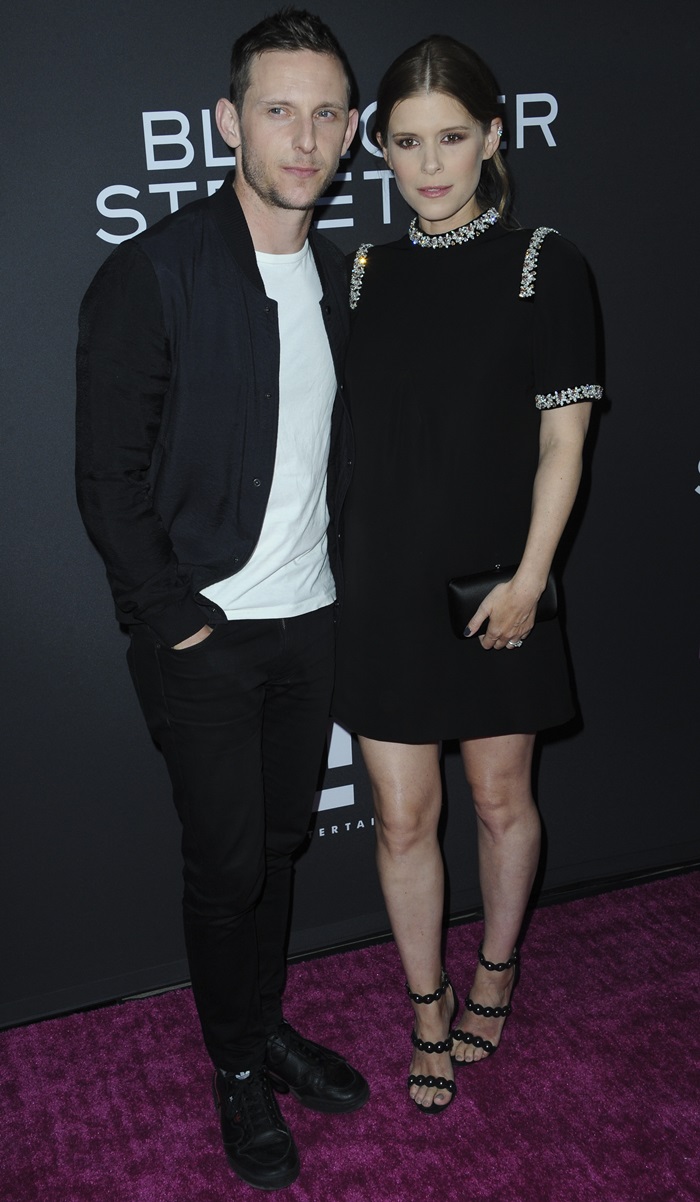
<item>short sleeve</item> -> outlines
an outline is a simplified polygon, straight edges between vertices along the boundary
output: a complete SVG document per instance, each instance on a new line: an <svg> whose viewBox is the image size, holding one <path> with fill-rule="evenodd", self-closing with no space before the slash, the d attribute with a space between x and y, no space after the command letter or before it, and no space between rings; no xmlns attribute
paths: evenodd
<svg viewBox="0 0 700 1202"><path fill-rule="evenodd" d="M535 404L538 409L552 409L579 402L602 399L603 389L598 381L595 310L590 277L584 258L573 244L552 231L543 239L539 249L533 295L529 302L534 305L534 360Z"/></svg>

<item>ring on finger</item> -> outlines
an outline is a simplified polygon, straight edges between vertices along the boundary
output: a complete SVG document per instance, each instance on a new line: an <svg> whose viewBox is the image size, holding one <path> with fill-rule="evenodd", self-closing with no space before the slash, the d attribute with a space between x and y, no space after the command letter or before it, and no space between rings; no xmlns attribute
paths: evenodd
<svg viewBox="0 0 700 1202"><path fill-rule="evenodd" d="M506 646L513 648L520 648L523 644L523 639L517 640L508 640Z"/></svg>

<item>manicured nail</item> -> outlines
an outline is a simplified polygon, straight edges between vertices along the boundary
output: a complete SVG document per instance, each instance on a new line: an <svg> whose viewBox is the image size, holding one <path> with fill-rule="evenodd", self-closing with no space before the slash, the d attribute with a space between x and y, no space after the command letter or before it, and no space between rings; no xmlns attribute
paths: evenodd
<svg viewBox="0 0 700 1202"><path fill-rule="evenodd" d="M465 637L469 637L472 633L470 628L471 627L467 626L464 629L463 636Z"/></svg>

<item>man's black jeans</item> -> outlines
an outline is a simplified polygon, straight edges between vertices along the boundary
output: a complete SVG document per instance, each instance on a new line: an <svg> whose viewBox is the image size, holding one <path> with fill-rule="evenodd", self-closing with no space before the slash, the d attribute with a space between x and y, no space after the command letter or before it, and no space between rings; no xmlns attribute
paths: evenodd
<svg viewBox="0 0 700 1202"><path fill-rule="evenodd" d="M166 758L183 832L185 933L193 990L208 1051L216 1067L231 1071L253 1070L263 1063L266 1036L280 1022L292 877L292 857L307 833L327 729L334 660L333 605L292 618L222 621L204 641L178 652L160 644L146 626L133 628L128 662L150 732Z"/></svg>

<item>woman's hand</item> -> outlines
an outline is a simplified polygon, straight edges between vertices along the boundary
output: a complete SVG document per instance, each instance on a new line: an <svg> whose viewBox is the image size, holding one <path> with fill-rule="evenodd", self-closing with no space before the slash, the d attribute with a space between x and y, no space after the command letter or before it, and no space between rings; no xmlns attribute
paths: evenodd
<svg viewBox="0 0 700 1202"><path fill-rule="evenodd" d="M582 448L590 416L591 402L582 402L563 409L542 411L540 419L540 454L533 489L533 505L527 541L517 572L511 581L498 584L486 597L467 625L475 634L485 620L489 619L487 631L479 637L485 650L520 647L534 626L537 603L544 589L559 539L568 519L580 480Z"/></svg>
<svg viewBox="0 0 700 1202"><path fill-rule="evenodd" d="M523 584L514 577L511 581L497 584L486 597L470 620L468 626L473 636L488 618L487 630L478 636L484 649L515 649L522 645L534 625L537 603L542 591L533 589L532 585Z"/></svg>

